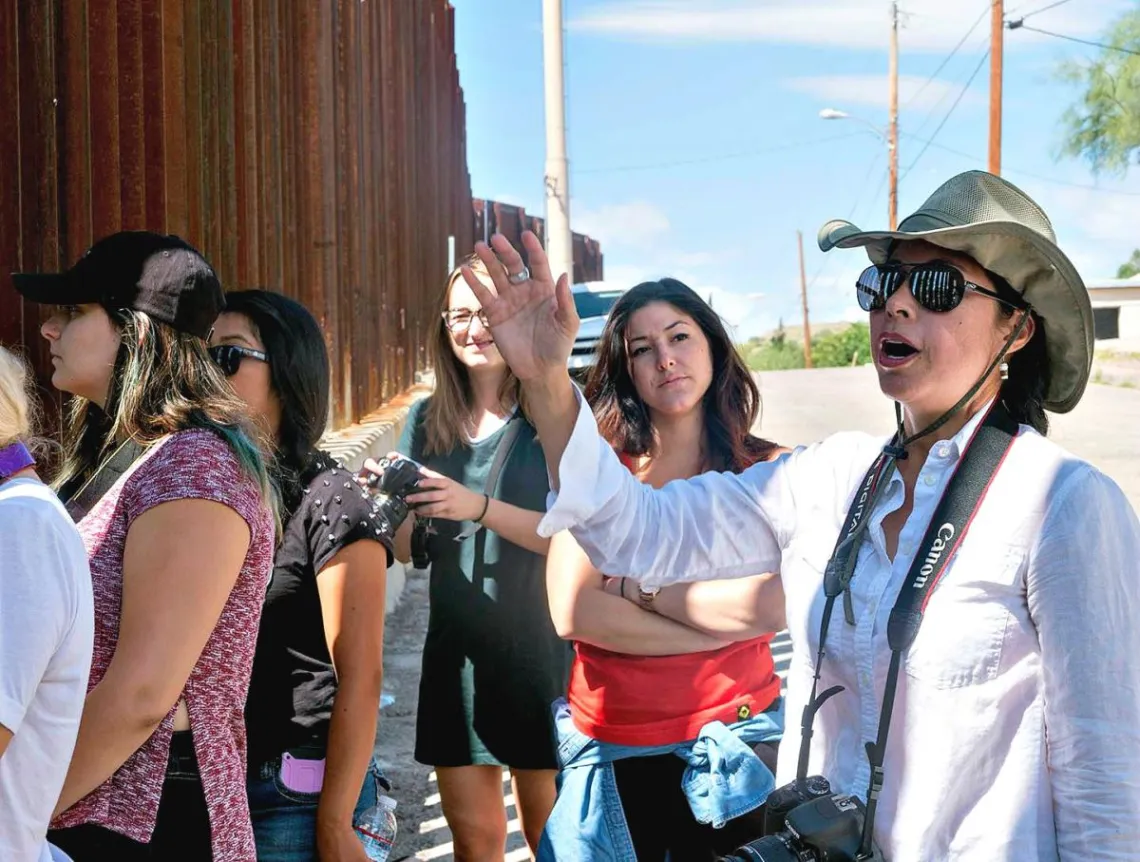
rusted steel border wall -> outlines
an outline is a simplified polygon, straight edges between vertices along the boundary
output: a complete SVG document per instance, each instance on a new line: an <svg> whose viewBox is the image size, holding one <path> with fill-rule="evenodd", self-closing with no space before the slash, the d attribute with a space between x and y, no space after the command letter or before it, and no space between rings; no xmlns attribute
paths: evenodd
<svg viewBox="0 0 1140 862"><path fill-rule="evenodd" d="M544 219L527 214L524 207L476 198L472 202L475 218L475 239L487 240L495 231L501 233L519 248L523 231L530 230L545 242ZM599 241L575 232L572 236L573 252L574 283L579 283L603 280L603 257Z"/></svg>
<svg viewBox="0 0 1140 862"><path fill-rule="evenodd" d="M446 276L449 235L461 253L472 247L474 229L465 148L465 109L454 56L454 10L443 0L0 0L0 186L0 343L24 346L42 379L50 370L37 307L22 304L5 274L15 270L53 270L74 261L95 238L122 229L149 229L182 235L204 252L229 288L261 286L281 291L307 304L323 325L333 357L334 426L351 423L409 385L425 362L425 339L437 292Z"/></svg>

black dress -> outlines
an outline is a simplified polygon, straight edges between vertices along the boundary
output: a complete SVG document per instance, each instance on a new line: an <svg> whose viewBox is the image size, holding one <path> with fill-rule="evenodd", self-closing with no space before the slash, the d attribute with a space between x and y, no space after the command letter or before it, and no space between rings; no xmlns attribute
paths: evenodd
<svg viewBox="0 0 1140 862"><path fill-rule="evenodd" d="M485 527L461 542L455 537L470 524L434 519L428 545L431 560L429 625L423 653L415 754L417 761L431 766L502 765L526 769L557 769L551 704L565 693L571 654L570 645L558 637L551 621L545 583L545 557L511 543ZM482 494L503 430L443 455L423 456L426 399L413 406L398 451ZM501 470L494 498L530 511L544 512L549 487L544 457L532 426L525 423Z"/></svg>

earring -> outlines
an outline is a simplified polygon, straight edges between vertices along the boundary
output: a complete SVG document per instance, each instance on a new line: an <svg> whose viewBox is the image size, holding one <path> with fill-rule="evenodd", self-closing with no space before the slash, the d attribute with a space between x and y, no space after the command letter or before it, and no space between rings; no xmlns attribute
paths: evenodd
<svg viewBox="0 0 1140 862"><path fill-rule="evenodd" d="M999 364L999 372L1001 380L1005 381L1009 379L1009 366L1007 362L1004 361Z"/></svg>

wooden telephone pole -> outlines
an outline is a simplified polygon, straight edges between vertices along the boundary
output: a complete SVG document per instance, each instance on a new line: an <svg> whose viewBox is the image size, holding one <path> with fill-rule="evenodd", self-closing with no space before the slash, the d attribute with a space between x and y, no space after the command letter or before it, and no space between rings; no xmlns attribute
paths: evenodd
<svg viewBox="0 0 1140 862"><path fill-rule="evenodd" d="M891 0L891 28L889 58L889 115L888 138L889 162L889 226L891 230L897 229L898 195L898 64L898 0Z"/></svg>
<svg viewBox="0 0 1140 862"><path fill-rule="evenodd" d="M813 367L811 352L811 338L804 257L802 232L797 230L797 235L799 251L799 259L802 303L803 313L803 347L805 368L809 369Z"/></svg>
<svg viewBox="0 0 1140 862"><path fill-rule="evenodd" d="M990 126L988 160L988 169L991 174L1000 175L1001 171L1003 58L1004 30L1004 0L992 0L991 72L990 81Z"/></svg>

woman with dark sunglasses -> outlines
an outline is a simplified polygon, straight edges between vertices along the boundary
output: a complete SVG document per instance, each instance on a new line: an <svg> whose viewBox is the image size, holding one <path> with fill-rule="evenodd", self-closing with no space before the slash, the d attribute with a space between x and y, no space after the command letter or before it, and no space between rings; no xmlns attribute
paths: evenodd
<svg viewBox="0 0 1140 862"><path fill-rule="evenodd" d="M469 277L503 355L523 383L558 494L539 529L544 536L567 527L602 573L635 579L650 595L668 582L727 578L780 569L794 651L788 678L788 716L819 706L808 734L790 722L779 756L778 784L804 772L827 777L835 791L869 805L864 813L846 800L836 822L853 820L862 852L878 844L885 860L948 859L1026 860L1134 859L1140 839L1140 662L1139 522L1115 482L1047 439L1046 410L1065 412L1077 405L1090 375L1093 333L1089 295L1040 208L1021 191L995 175L972 171L949 180L894 231L864 232L847 222L831 222L820 232L821 249L864 247L875 266L859 280L858 296L870 315L873 353L881 389L896 405L899 431L889 440L848 432L737 474L708 474L653 489L633 478L604 440L565 371L577 323L565 277L556 284L536 238L526 235L532 275L502 236L476 248L494 280L494 292Z"/></svg>
<svg viewBox="0 0 1140 862"><path fill-rule="evenodd" d="M303 306L280 294L255 289L227 293L225 310L214 327L209 352L276 447L274 465L283 496L283 531L262 613L245 716L248 739L248 794L259 861L289 862L312 859L367 862L363 847L353 831L353 815L375 803L380 776L372 758L381 688L386 574L391 557L375 521L370 500L353 484L352 475L316 447L326 425L329 399L329 360L320 327Z"/></svg>

